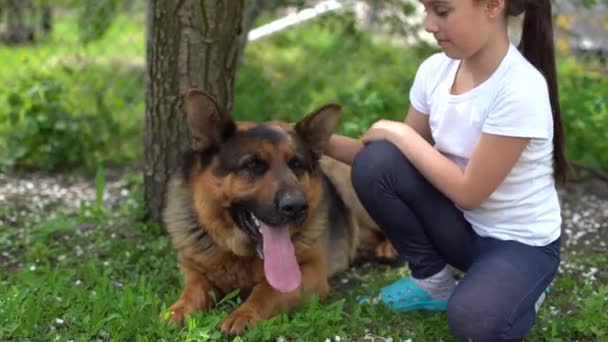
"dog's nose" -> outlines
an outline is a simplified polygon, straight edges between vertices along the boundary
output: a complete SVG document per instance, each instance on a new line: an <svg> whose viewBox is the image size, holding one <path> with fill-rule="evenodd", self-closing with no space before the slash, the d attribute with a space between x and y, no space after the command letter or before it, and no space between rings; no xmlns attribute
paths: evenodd
<svg viewBox="0 0 608 342"><path fill-rule="evenodd" d="M303 192L298 190L294 190L290 191L285 191L280 194L277 198L277 208L280 213L290 220L300 220L304 218L307 213L308 205L305 196Z"/></svg>

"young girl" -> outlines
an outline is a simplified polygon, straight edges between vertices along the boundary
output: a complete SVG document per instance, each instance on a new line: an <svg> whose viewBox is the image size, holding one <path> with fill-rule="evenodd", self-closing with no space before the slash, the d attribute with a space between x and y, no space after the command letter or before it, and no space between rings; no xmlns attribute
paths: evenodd
<svg viewBox="0 0 608 342"><path fill-rule="evenodd" d="M328 155L352 165L352 181L357 195L411 269L412 275L382 289L379 299L395 311L406 311L418 309L447 310L449 328L454 335L463 340L486 341L518 340L527 335L535 322L536 306L556 273L560 259L560 208L554 183L566 180L566 164L563 149L563 136L558 102L550 0L421 0L426 10L425 30L433 34L443 51L428 58L420 66L409 94L411 105L404 123L382 120L374 124L363 137L363 143L343 136L333 135L327 150ZM510 43L507 31L507 17L525 13L520 49ZM446 265L450 265L466 273L458 285Z"/></svg>

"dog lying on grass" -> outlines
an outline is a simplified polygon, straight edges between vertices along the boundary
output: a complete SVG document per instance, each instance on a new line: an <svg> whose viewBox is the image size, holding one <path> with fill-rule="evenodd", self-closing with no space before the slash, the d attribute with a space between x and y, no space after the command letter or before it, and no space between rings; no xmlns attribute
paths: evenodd
<svg viewBox="0 0 608 342"><path fill-rule="evenodd" d="M171 322L180 323L192 312L209 310L213 303L212 292L217 299L237 289L247 299L221 323L221 330L227 334L239 334L249 325L289 310L296 304L316 293L323 300L329 291L328 277L346 269L361 252L370 251L383 258L396 258L396 253L360 204L351 186L349 166L323 155L324 148L338 123L340 106L331 104L320 107L295 124L280 122L237 122L217 104L213 97L198 89L191 89L185 97L184 104L191 135L191 148L186 154L179 172L174 175L169 184L163 216L163 222L176 251L180 268L185 278L185 285L179 298L169 309Z"/></svg>

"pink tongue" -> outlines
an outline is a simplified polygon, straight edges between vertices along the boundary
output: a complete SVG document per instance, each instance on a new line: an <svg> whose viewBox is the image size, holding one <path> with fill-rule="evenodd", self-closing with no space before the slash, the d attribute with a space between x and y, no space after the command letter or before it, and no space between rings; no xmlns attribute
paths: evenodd
<svg viewBox="0 0 608 342"><path fill-rule="evenodd" d="M295 256L295 251L290 236L288 227L271 227L261 222L261 231L263 238L264 269L266 278L270 285L277 290L281 292L290 292L295 290L300 286L301 280L301 274L298 263Z"/></svg>

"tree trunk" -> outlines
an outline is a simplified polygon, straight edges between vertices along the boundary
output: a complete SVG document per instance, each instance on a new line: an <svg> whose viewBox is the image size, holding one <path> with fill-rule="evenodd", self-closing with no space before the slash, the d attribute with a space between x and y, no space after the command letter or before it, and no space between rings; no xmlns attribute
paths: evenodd
<svg viewBox="0 0 608 342"><path fill-rule="evenodd" d="M189 145L189 134L181 108L181 97L189 87L199 87L216 97L220 104L232 111L234 84L238 59L244 46L240 36L247 33L241 29L244 4L243 0L152 0L148 2L147 41L146 95L144 157L145 157L144 175L145 199L149 215L154 219L159 220L164 203L166 184L171 174L176 170L183 152Z"/></svg>
<svg viewBox="0 0 608 342"><path fill-rule="evenodd" d="M52 15L52 9L50 5L46 4L45 4L40 7L41 13L41 27L43 34L48 35L51 33L53 24Z"/></svg>
<svg viewBox="0 0 608 342"><path fill-rule="evenodd" d="M7 22L5 36L3 40L10 44L21 44L35 41L34 40L34 28L26 22L26 12L32 9L32 5L30 1L22 0L6 0L6 14Z"/></svg>

